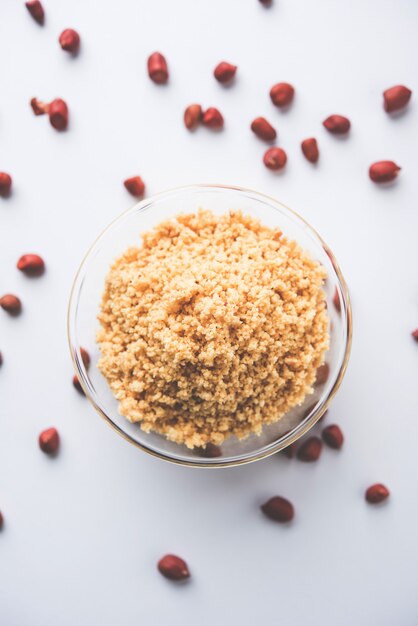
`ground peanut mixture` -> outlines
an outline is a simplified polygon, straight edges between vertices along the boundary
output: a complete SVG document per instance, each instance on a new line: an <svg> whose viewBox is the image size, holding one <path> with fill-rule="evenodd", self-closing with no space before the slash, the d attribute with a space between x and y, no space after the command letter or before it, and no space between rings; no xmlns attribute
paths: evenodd
<svg viewBox="0 0 418 626"><path fill-rule="evenodd" d="M143 236L142 246L129 248L113 265L107 277L99 318L101 325L97 338L102 354L99 366L119 403L120 413L146 431L155 431L178 443L183 443L190 447L221 443L232 434L242 439L252 433L260 433L263 425L274 422L311 392L316 370L323 361L328 345L328 322L323 285L325 270L318 262L314 261L293 241L289 241L278 231L263 226L256 220L237 211L219 216L202 210L195 214L186 214L162 223Z"/></svg>

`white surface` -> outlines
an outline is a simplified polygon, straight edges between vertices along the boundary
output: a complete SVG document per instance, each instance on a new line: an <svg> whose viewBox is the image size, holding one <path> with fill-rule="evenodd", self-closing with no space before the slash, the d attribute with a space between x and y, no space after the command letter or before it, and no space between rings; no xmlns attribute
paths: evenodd
<svg viewBox="0 0 418 626"><path fill-rule="evenodd" d="M418 550L416 480L418 468L417 372L418 348L408 335L418 324L417 250L417 35L418 5L415 0L325 1L279 0L267 11L255 0L133 2L44 1L48 19L43 29L31 20L21 1L2 0L0 11L1 92L0 97L0 168L14 175L14 196L0 203L0 291L19 293L26 309L20 319L10 319L0 310L0 345L5 361L0 373L0 506L6 522L0 537L0 622L2 626L104 626L280 623L295 626L412 626L417 624L416 564ZM73 275L89 243L106 224L132 202L120 181L136 172L144 176L149 194L177 185L196 182L219 182L245 185L276 196L311 220L336 253L351 288L355 318L354 341L349 371L327 419L341 424L347 439L341 454L326 450L314 466L276 457L245 467L215 471L184 469L148 457L115 435L73 389L66 336L66 304ZM252 118L265 114L274 124L290 160L284 173L276 177L260 163L265 146L247 129ZM219 107L227 119L224 133L187 133L182 124L183 108L194 100ZM47 100L59 95L68 101L72 119L67 133L56 133L45 118L34 118L27 103L32 96ZM180 588L163 579L155 569L156 560L169 550L187 559L194 579ZM258 505L275 493L292 499L298 514L290 528L275 525L262 517ZM403 82L416 91L408 111L395 120L382 112L382 89ZM397 185L383 189L372 184L366 175L369 163L389 157L403 166ZM145 75L146 56L157 49L167 55L172 78L168 87L156 87ZM29 281L14 268L18 256L33 251L44 255L49 270L43 278ZM274 109L267 96L272 84L283 79L294 83L298 95L286 114ZM63 440L59 458L49 459L36 447L39 430L56 424ZM320 122L330 113L345 113L353 122L349 139L343 140L327 135ZM74 60L59 49L56 39L63 28L74 26L82 36L82 53ZM363 490L374 481L384 481L392 490L391 501L379 509L365 505ZM230 90L220 87L210 73L222 58L238 64L237 82ZM315 134L322 152L319 167L313 167L300 155L299 140Z"/></svg>

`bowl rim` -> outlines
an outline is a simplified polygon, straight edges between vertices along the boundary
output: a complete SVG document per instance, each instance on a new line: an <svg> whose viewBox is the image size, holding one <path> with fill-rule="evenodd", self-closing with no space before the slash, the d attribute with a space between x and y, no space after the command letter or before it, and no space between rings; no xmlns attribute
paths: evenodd
<svg viewBox="0 0 418 626"><path fill-rule="evenodd" d="M93 241L83 257L75 274L70 293L67 310L67 338L74 369L86 397L95 410L107 423L111 428L131 444L154 457L182 466L204 468L213 468L234 467L251 463L271 456L287 447L299 439L311 429L325 413L341 385L348 365L352 343L352 310L350 297L347 285L339 265L333 253L317 231L304 217L281 201L267 194L243 186L208 183L201 183L178 186L155 194L141 200L121 213L104 228ZM346 317L346 340L343 360L334 383L325 400L305 422L306 417L300 424L276 441L269 444L257 452L248 453L242 458L212 458L198 457L194 460L180 459L148 447L134 439L110 418L91 394L86 381L84 367L78 353L81 346L72 339L72 326L76 321L76 305L80 288L78 284L85 264L101 238L112 229L115 224L122 221L128 214L142 210L160 199L175 193L197 190L217 190L224 191L236 191L240 193L254 195L270 203L279 205L303 223L318 240L331 262L337 277L342 296L342 308Z"/></svg>

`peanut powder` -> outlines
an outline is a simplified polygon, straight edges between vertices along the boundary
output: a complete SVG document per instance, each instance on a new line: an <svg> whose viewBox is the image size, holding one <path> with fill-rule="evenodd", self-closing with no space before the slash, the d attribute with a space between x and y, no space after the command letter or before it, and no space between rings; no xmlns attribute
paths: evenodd
<svg viewBox="0 0 418 626"><path fill-rule="evenodd" d="M137 422L145 432L156 431L171 440L189 447L204 446L209 442L219 444L232 434L242 439L252 433L260 433L263 425L275 422L289 410L302 402L312 390L317 368L322 364L328 345L328 321L323 283L326 271L293 241L289 241L277 230L263 226L255 219L235 210L220 216L201 210L196 214L182 215L162 223L144 235L142 246L129 248L112 266L107 277L99 317L101 326L97 338L102 354L99 366L119 403L119 412L132 422Z"/></svg>

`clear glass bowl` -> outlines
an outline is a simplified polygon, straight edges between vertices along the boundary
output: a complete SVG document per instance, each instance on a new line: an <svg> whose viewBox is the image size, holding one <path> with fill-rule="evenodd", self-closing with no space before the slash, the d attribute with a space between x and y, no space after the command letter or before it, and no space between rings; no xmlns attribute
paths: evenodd
<svg viewBox="0 0 418 626"><path fill-rule="evenodd" d="M304 219L281 203L270 197L244 188L204 185L197 185L171 190L141 201L112 222L93 244L85 257L75 278L70 298L68 316L68 334L71 353L77 375L88 399L97 411L120 435L139 448L157 457L176 463L198 467L219 467L246 463L266 457L283 449L307 432L324 413L340 385L346 369L351 345L352 319L348 290L334 255L318 234ZM277 423L264 427L260 436L252 435L243 441L230 437L219 447L209 448L206 453L201 450L191 450L184 446L169 441L161 435L143 432L138 424L131 423L118 413L117 401L96 365L100 355L95 339L98 324L97 317L106 275L113 261L130 246L140 244L140 234L150 229L158 223L181 212L195 212L200 208L209 209L218 214L239 209L258 218L267 226L280 228L289 239L294 239L313 257L325 266L328 276L325 286L330 324L330 347L326 357L330 374L324 384L316 386L314 393L308 396L303 404L282 417ZM80 347L86 348L92 357L88 372L82 361ZM339 311L333 302L337 292L340 304Z"/></svg>

